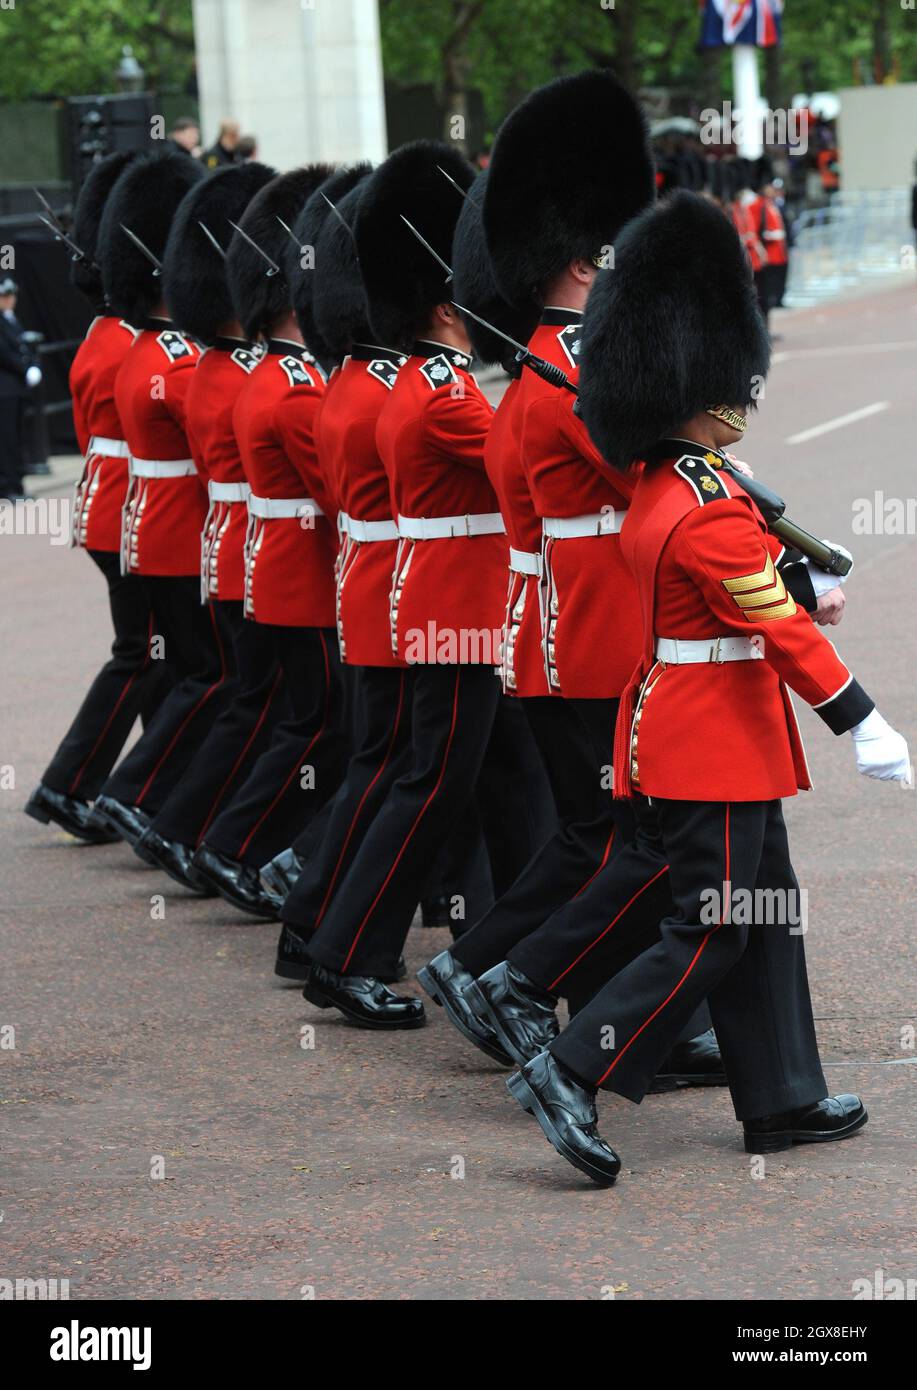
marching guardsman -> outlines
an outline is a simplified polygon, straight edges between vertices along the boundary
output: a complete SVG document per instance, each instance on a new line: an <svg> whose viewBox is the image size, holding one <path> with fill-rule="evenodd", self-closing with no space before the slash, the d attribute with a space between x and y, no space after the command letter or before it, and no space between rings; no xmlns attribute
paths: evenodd
<svg viewBox="0 0 917 1390"><path fill-rule="evenodd" d="M198 163L171 152L137 156L121 174L106 203L99 239L104 288L111 306L139 330L115 377L115 400L130 455L129 484L122 517L121 562L123 573L141 576L151 596L154 611L153 658L170 662L177 679L141 738L105 782L92 814L134 846L183 772L230 690L226 661L226 638L213 611L200 604L200 534L207 508L206 480L198 468L186 428L185 400L199 356L199 348L173 325L163 298L161 264L172 219L185 193L205 176Z"/></svg>
<svg viewBox="0 0 917 1390"><path fill-rule="evenodd" d="M306 979L309 967L303 944L313 935L368 826L410 758L410 704L406 697L407 665L392 651L388 607L399 537L388 477L375 440L377 418L407 357L399 350L375 343L368 321L365 294L354 249L352 226L370 165L362 164L335 174L322 185L308 218L315 228L297 225L298 236L315 240L314 268L291 267L290 275L310 281L307 329L316 354L325 352L342 364L331 376L322 409L319 448L324 469L337 495L342 546L337 575L336 618L341 659L355 674L354 702L361 721L360 737L317 844L290 888L280 913L283 923L275 972L287 978ZM288 261L300 254L296 246L289 247ZM338 210L332 215L325 198Z"/></svg>
<svg viewBox="0 0 917 1390"><path fill-rule="evenodd" d="M244 596L244 616L266 629L278 664L288 711L246 780L206 829L193 857L193 866L228 902L257 916L276 918L276 905L261 885L257 869L291 840L302 825L336 789L346 761L347 743L343 690L335 631L336 500L318 463L314 424L325 390L324 376L306 347L292 306L291 288L282 268L291 228L305 202L331 171L324 165L312 165L276 177L251 200L230 244L226 268L236 314L248 339L263 344L263 355L236 398L232 425L249 487Z"/></svg>
<svg viewBox="0 0 917 1390"><path fill-rule="evenodd" d="M402 218L419 228L442 260L447 261L461 201L439 171L440 165L463 190L472 183L472 170L451 146L420 140L398 150L370 176L361 192L353 228L374 339L407 356L378 415L374 441L388 474L399 539L387 616L392 654L408 664L404 693L411 726L411 763L391 787L307 946L313 966L303 993L320 1007L338 1007L350 1021L373 1028L414 1028L425 1022L421 1001L396 995L382 982L393 978L414 911L430 877L435 853L472 800L501 692L495 675L505 597L507 540L495 495L483 469L483 448L493 412L470 374L470 344L441 267L415 239Z"/></svg>
<svg viewBox="0 0 917 1390"><path fill-rule="evenodd" d="M128 484L128 451L114 397L115 376L136 334L133 326L111 310L105 299L97 257L98 234L105 202L133 153L115 153L94 165L82 186L74 214L73 237L80 254L72 260L71 279L97 312L74 358L69 379L77 439L86 461L75 493L72 541L87 551L107 582L114 635L112 654L95 677L74 720L26 806L26 813L45 823L51 820L82 840L95 844L117 838L113 831L88 824L90 805L113 767L138 715L149 715L170 682L167 664L151 661L150 638L156 629L149 590L139 575L121 573L119 560L122 510Z"/></svg>
<svg viewBox="0 0 917 1390"><path fill-rule="evenodd" d="M603 1087L638 1103L687 1018L708 995L736 1113L752 1154L848 1137L866 1124L866 1110L855 1095L828 1096L818 1054L798 914L798 886L788 853L781 799L811 785L787 686L810 704L834 733L852 732L858 767L866 776L908 782L908 749L787 589L776 564L781 548L748 494L722 472L724 451L742 435L755 386L768 372L769 346L744 252L729 221L709 201L678 192L626 228L617 245L614 271L600 277L585 315L581 404L584 419L608 463L632 475L634 490L620 543L639 590L642 653L622 699L615 753L615 792L632 798L638 823L654 827L663 842L675 911L661 923L660 940L613 977L547 1048L508 1080L509 1089L563 1156L601 1185L614 1182L621 1161L597 1133L596 1088Z"/></svg>
<svg viewBox="0 0 917 1390"><path fill-rule="evenodd" d="M274 177L274 170L254 162L220 170L190 190L178 209L167 243L162 277L167 304L177 328L206 345L192 379L185 402L186 427L195 457L206 475L209 507L201 538L201 599L219 611L221 624L231 636L231 665L237 684L232 699L216 719L196 755L138 843L137 852L154 861L180 883L198 892L209 891L191 865L192 854L211 821L243 782L268 743L283 706L280 675L267 629L243 617L244 551L248 519L248 487L233 427L234 402L260 359L246 339L232 305L224 262L234 227L254 195Z"/></svg>
<svg viewBox="0 0 917 1390"><path fill-rule="evenodd" d="M583 892L632 835L631 811L611 796L611 772L617 703L638 654L637 592L620 552L619 533L633 483L608 467L573 410L574 396L526 369L520 379L513 444L499 455L500 497L525 551L511 554L511 565L522 576L512 590L503 656L508 690L520 695L547 768L560 818L559 828L504 897L452 949L432 962L422 978L458 1027L486 1050L508 1056L477 1007L470 1011L467 994L475 979L496 1005L535 1000L552 1029L557 993L587 995L604 980L604 952L588 953L564 931L556 931L556 952L527 947L527 938L554 913ZM582 313L601 256L608 256L620 227L653 197L653 168L644 118L638 106L610 73L594 71L558 80L534 93L504 122L490 163L482 220L497 286L511 304L541 317L529 349L577 381ZM644 885L650 885L661 869L656 854L645 854ZM702 1012L693 1033L704 1034L709 1020ZM608 921L605 917L591 929L596 938Z"/></svg>

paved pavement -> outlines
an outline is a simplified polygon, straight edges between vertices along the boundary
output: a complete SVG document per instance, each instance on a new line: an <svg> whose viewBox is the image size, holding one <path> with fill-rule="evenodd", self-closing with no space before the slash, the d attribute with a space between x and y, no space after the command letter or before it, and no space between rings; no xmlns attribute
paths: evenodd
<svg viewBox="0 0 917 1390"><path fill-rule="evenodd" d="M271 976L275 927L253 924L212 902L189 901L122 847L84 848L22 816L21 808L106 646L105 599L90 562L39 535L3 536L2 664L0 994L0 1278L69 1278L71 1297L221 1298L594 1299L824 1297L849 1300L854 1278L917 1277L915 1054L914 850L917 797L857 778L848 739L835 740L807 709L800 716L818 789L787 807L799 876L809 895L808 952L819 1031L831 1086L862 1091L873 1117L865 1133L847 1144L775 1155L756 1177L722 1091L649 1098L641 1107L603 1097L601 1125L625 1157L616 1189L595 1190L557 1158L505 1093L500 1072L463 1044L435 1010L425 1031L377 1038L316 1010ZM831 635L887 717L917 745L915 710L914 533L853 535L855 499L913 497L917 292L909 290L782 316L775 369L743 452L761 476L791 499L793 516L856 550L846 621ZM413 930L407 949L412 971L445 943L445 933ZM888 408L797 445L790 437L883 401Z"/></svg>

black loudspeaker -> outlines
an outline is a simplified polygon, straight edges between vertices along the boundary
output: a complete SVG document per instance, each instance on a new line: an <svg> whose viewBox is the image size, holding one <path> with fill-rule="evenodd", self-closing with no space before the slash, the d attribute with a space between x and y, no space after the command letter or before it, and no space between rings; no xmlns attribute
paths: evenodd
<svg viewBox="0 0 917 1390"><path fill-rule="evenodd" d="M66 177L71 181L74 202L90 166L105 155L118 151L151 147L151 124L154 114L154 99L151 93L131 93L69 98L62 109L63 128L61 142Z"/></svg>

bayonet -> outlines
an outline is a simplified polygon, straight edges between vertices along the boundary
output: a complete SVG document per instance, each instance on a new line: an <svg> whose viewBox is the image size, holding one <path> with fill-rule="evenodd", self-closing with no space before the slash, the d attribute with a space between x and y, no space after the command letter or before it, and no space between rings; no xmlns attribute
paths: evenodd
<svg viewBox="0 0 917 1390"><path fill-rule="evenodd" d="M452 269L413 225L403 214L399 214L400 218L419 242L446 272L446 283L452 280L453 276Z"/></svg>
<svg viewBox="0 0 917 1390"><path fill-rule="evenodd" d="M276 220L281 226L293 242L294 244L299 245L298 239L288 224L280 217L276 215Z"/></svg>
<svg viewBox="0 0 917 1390"><path fill-rule="evenodd" d="M161 272L162 266L160 261L131 229L121 222L120 227L141 252L150 262L154 268L154 275L159 276Z"/></svg>
<svg viewBox="0 0 917 1390"><path fill-rule="evenodd" d="M100 269L86 255L67 234L60 225L52 221L43 214L37 214L38 219L51 233L55 240L59 241L70 250L74 261L82 261L95 270Z"/></svg>
<svg viewBox="0 0 917 1390"><path fill-rule="evenodd" d="M449 183L453 186L463 199L467 199L469 195L442 166L436 165L437 169Z"/></svg>
<svg viewBox="0 0 917 1390"><path fill-rule="evenodd" d="M212 232L202 221L198 220L199 226L214 248L225 261L226 258L226 252Z"/></svg>
<svg viewBox="0 0 917 1390"><path fill-rule="evenodd" d="M327 197L323 191L319 190L322 197L339 222L345 229L355 244L355 239L353 230L334 203Z"/></svg>
<svg viewBox="0 0 917 1390"><path fill-rule="evenodd" d="M228 219L231 225L243 238L263 259L268 264L269 268L266 275L270 277L281 273L281 268L249 235L245 230L231 219Z"/></svg>

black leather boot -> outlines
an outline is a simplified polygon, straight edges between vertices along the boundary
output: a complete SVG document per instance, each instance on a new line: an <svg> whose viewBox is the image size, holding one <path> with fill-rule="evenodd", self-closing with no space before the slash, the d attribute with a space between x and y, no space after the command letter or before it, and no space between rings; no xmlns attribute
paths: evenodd
<svg viewBox="0 0 917 1390"><path fill-rule="evenodd" d="M534 1116L548 1140L558 1153L597 1184L603 1186L613 1185L621 1166L618 1154L598 1135L595 1091L586 1087L562 1068L550 1052L543 1052L507 1079L506 1087L527 1113Z"/></svg>
<svg viewBox="0 0 917 1390"><path fill-rule="evenodd" d="M468 988L475 983L474 978L448 951L443 951L417 972L417 979L429 996L444 1009L446 1016L462 1035L493 1060L504 1066L513 1066L513 1059L502 1046L493 1027L483 1013L477 1012L468 994Z"/></svg>
<svg viewBox="0 0 917 1390"><path fill-rule="evenodd" d="M292 889L304 866L302 862L292 848L286 848L260 868L261 881L268 893L281 899L285 898Z"/></svg>
<svg viewBox="0 0 917 1390"><path fill-rule="evenodd" d="M53 790L41 782L31 795L24 808L24 813L44 825L52 821L73 836L88 844L114 843L121 837L107 826L91 824L91 808L88 802Z"/></svg>
<svg viewBox="0 0 917 1390"><path fill-rule="evenodd" d="M263 920L277 921L281 902L267 893L262 886L258 871L251 866L240 863L202 844L195 852L192 858L192 865L202 879L207 883L226 901L243 912Z"/></svg>
<svg viewBox="0 0 917 1390"><path fill-rule="evenodd" d="M177 883L201 897L216 897L216 890L198 873L193 864L193 847L177 841L171 841L159 835L150 826L134 847L135 851L148 862L152 860Z"/></svg>
<svg viewBox="0 0 917 1390"><path fill-rule="evenodd" d="M766 1153L790 1149L794 1144L831 1142L848 1138L864 1127L868 1119L868 1113L856 1094L843 1093L781 1114L743 1121L745 1150L750 1153Z"/></svg>
<svg viewBox="0 0 917 1390"><path fill-rule="evenodd" d="M728 1084L718 1043L712 1027L693 1038L677 1044L660 1068L649 1088L649 1094L671 1092L683 1087L700 1086L722 1086Z"/></svg>
<svg viewBox="0 0 917 1390"><path fill-rule="evenodd" d="M137 807L126 805L111 797L103 795L95 800L89 819L89 825L109 829L133 848L144 833L151 825L151 818ZM141 853L139 857L152 864L156 862Z"/></svg>
<svg viewBox="0 0 917 1390"><path fill-rule="evenodd" d="M484 974L465 991L471 1008L490 1023L502 1047L518 1065L522 1066L547 1048L558 1035L559 1027L555 1011L556 999L538 986L507 962L502 962Z"/></svg>
<svg viewBox="0 0 917 1390"><path fill-rule="evenodd" d="M377 978L337 974L318 964L313 964L303 990L303 996L310 1002L323 1009L333 1007L339 1010L349 1022L364 1028L375 1029L411 1029L423 1026L426 1021L423 1003L415 998L396 995Z"/></svg>

